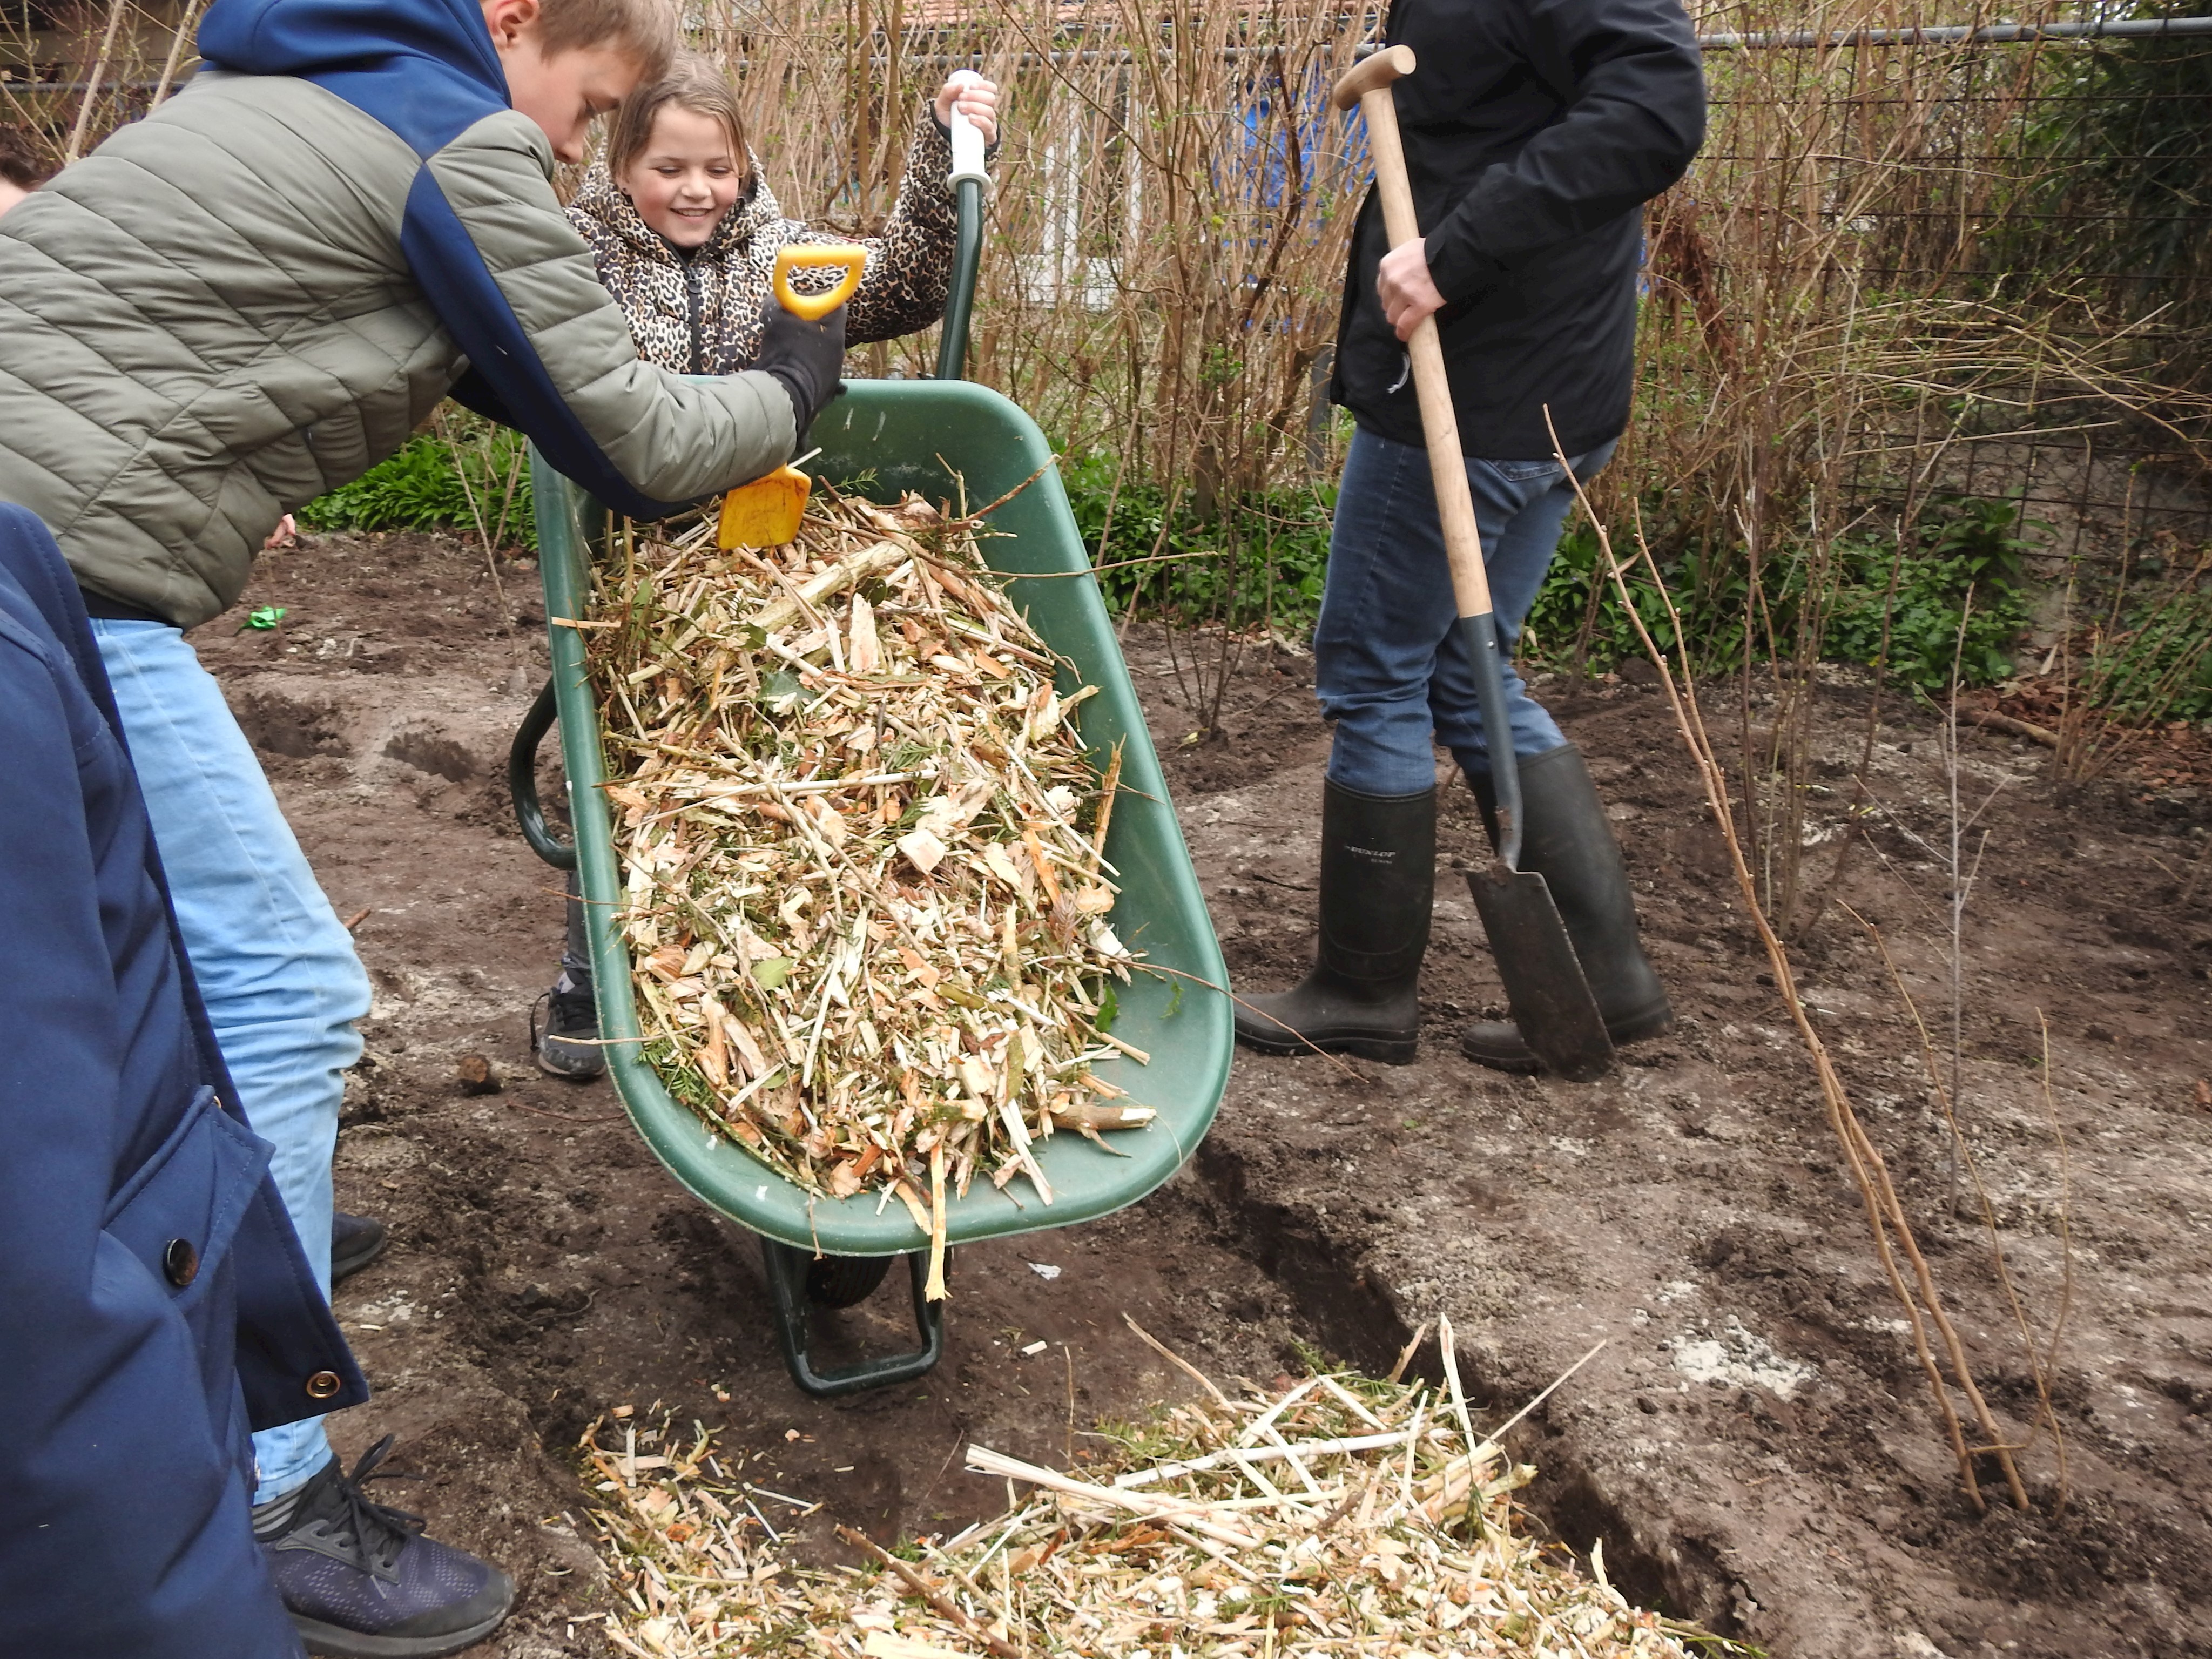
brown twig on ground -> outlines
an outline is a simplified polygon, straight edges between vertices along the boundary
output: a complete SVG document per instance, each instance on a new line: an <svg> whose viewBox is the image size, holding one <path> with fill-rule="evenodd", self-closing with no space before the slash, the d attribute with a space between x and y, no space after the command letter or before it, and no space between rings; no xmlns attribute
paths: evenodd
<svg viewBox="0 0 2212 1659"><path fill-rule="evenodd" d="M581 1116L557 1113L532 1105L510 1097L506 1103L510 1108L563 1123L576 1126L605 1123L621 1121L628 1115L623 1112Z"/></svg>
<svg viewBox="0 0 2212 1659"><path fill-rule="evenodd" d="M2042 746L2056 750L2060 740L2057 733L2029 721L1989 710L1960 709L1955 715L1957 722L2002 732L2038 744Z"/></svg>
<svg viewBox="0 0 2212 1659"><path fill-rule="evenodd" d="M1963 1348L1942 1308L1940 1297L1879 1155L1862 1130L1824 1042L1814 1028L1796 989L1793 963L1759 899L1758 887L1738 836L1724 778L1698 708L1694 684L1685 665L1680 681L1637 610L1605 527L1577 480L1577 490L1622 605L1656 669L1728 851L1741 896L1768 958L1778 989L1813 1063L1831 1125L1858 1187L1881 1266L1911 1328L1916 1352L1932 1392L1959 1469L1963 1490L1978 1512L1984 1505L1961 1425L1928 1340L1927 1325L1933 1322L1944 1341L1955 1377L1974 1408L1978 1422L2003 1469L2016 1507L2028 1507L2025 1487L1969 1371ZM1637 550L1664 606L1675 638L1683 638L1680 613L1638 526ZM1913 1266L1920 1301L1907 1287L1893 1254L1891 1233Z"/></svg>
<svg viewBox="0 0 2212 1659"><path fill-rule="evenodd" d="M2045 1101L2057 1148L2060 1178L2059 1230L2063 1267L2060 1299L2041 1367L2045 1376L2055 1376L2058 1352L2069 1314L2075 1285L2070 1225L2070 1160L2065 1137L2051 1090L2050 1043L2048 1021L2040 1007L2037 1011L2042 1057L2041 1075ZM2057 1442L2057 1480L2056 1512L2063 1513L2069 1503L2069 1475L2065 1442L2061 1436Z"/></svg>
<svg viewBox="0 0 2212 1659"><path fill-rule="evenodd" d="M1211 1379L1145 1330L1126 1310L1123 1316L1127 1325L1146 1345L1200 1384L1218 1403L1225 1407L1231 1403L1226 1396Z"/></svg>
<svg viewBox="0 0 2212 1659"><path fill-rule="evenodd" d="M1430 1333L1431 1328L1429 1322L1425 1321L1419 1325L1397 1357L1396 1361L1388 1376L1389 1382L1395 1383L1401 1380L1411 1360Z"/></svg>

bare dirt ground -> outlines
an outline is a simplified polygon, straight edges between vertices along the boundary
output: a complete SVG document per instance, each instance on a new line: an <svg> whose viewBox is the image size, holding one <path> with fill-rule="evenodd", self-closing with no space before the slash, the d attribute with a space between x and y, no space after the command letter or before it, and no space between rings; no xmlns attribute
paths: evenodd
<svg viewBox="0 0 2212 1659"><path fill-rule="evenodd" d="M2197 873L2205 807L2191 792L2116 787L2068 799L2040 776L2043 753L1978 732L1964 745L1969 803L2002 783L1964 927L1962 1119L2021 1299L2047 1334L2071 1236L2071 1314L2051 1370L2069 1456L2063 1512L2047 1433L2023 1454L2035 1507L2016 1514L1983 1459L1988 1513L1966 1504L1813 1084L1657 695L1629 684L1554 701L1606 788L1681 1026L1594 1086L1483 1074L1457 1058L1454 1028L1499 996L1465 891L1440 883L1420 1062L1406 1068L1240 1056L1218 1128L1183 1176L1121 1217L961 1253L945 1364L921 1384L830 1405L806 1401L784 1377L754 1243L683 1194L622 1120L610 1091L542 1079L528 1061L528 1006L551 977L560 929L557 884L514 830L501 781L507 740L544 671L534 575L509 563L498 596L480 554L440 538L326 536L264 561L240 611L196 635L270 774L379 989L339 1146L339 1202L392 1223L394 1247L337 1298L378 1395L332 1425L346 1453L396 1431L409 1480L384 1494L517 1572L523 1601L485 1656L600 1655L599 1583L570 1449L585 1423L620 1403L724 1425L758 1486L825 1505L794 1528L811 1548L840 1521L887 1539L991 1512L1006 1495L958 1468L969 1439L1042 1462L1082 1456L1081 1431L1191 1389L1122 1324L1125 1311L1203 1367L1265 1379L1297 1365L1299 1343L1385 1368L1418 1323L1449 1310L1480 1397L1514 1407L1602 1338L1607 1345L1522 1431L1539 1512L1576 1549L1602 1534L1613 1577L1632 1594L1786 1656L2212 1654L2202 1629L2212 1532L2204 1413L2212 1407L2211 1206L2212 919ZM1272 988L1300 969L1310 932L1316 810L1327 740L1295 656L1248 655L1226 700L1224 736L1194 746L1161 640L1139 630L1129 647L1235 981ZM1869 940L1834 915L1801 953L1802 993L1900 1187L2001 1420L2025 1440L2035 1394L1978 1222L1945 1219L1948 1155L1913 1030ZM1920 842L1948 835L1937 744L1917 715L1881 732L1872 813L1842 891L1884 934L1948 1050L1944 879ZM1820 738L1814 833L1834 836L1860 731L1844 692ZM890 1289L832 1322L832 1352L904 1340L904 1297ZM1473 808L1453 791L1443 839L1447 860L1475 856ZM2069 1151L2063 1173L2042 1085L2037 1010L2051 1021L2051 1104ZM488 1056L503 1090L465 1096L455 1064ZM286 605L280 629L233 633L245 605Z"/></svg>

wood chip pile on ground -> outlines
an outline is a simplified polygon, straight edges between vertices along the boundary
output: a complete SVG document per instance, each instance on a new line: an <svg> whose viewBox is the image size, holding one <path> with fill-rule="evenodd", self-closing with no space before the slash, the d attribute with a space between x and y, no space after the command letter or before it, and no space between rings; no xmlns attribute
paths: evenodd
<svg viewBox="0 0 2212 1659"><path fill-rule="evenodd" d="M592 1516L618 1600L607 1634L621 1652L657 1659L781 1654L884 1659L1152 1655L1200 1659L1334 1655L1574 1656L1580 1659L1684 1655L1686 1643L1726 1649L1706 1633L1631 1607L1604 1578L1601 1550L1586 1576L1566 1553L1529 1538L1510 1495L1534 1474L1473 1431L1460 1394L1336 1372L1313 1376L1282 1391L1173 1407L1153 1424L1086 1438L1101 1450L1076 1474L1051 1471L970 1446L969 1468L1007 1481L1012 1508L942 1544L923 1540L896 1560L858 1532L836 1531L867 1563L838 1570L801 1565L770 1534L807 1527L811 1543L828 1530L800 1498L748 1486L704 1428L601 1419L583 1437L587 1482L605 1507Z"/></svg>
<svg viewBox="0 0 2212 1659"><path fill-rule="evenodd" d="M1054 686L1059 664L1014 610L978 555L972 523L947 519L915 496L892 508L830 495L786 549L720 550L705 522L654 540L631 531L603 567L590 643L627 891L622 921L631 951L647 1054L673 1095L808 1191L842 1199L870 1190L900 1200L935 1240L932 1294L940 1294L945 1198L981 1174L1002 1189L1018 1175L1053 1201L1034 1148L1054 1132L1138 1127L1152 1115L1091 1073L1093 1060L1134 1049L1110 1036L1116 992L1134 959L1108 923L1117 890L1103 855L1119 757L1101 779L1076 728L1087 686L1063 698Z"/></svg>

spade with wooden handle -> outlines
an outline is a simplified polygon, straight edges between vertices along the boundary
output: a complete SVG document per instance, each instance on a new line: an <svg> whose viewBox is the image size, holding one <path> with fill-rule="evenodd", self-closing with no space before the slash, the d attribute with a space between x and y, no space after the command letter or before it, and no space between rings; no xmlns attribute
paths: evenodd
<svg viewBox="0 0 2212 1659"><path fill-rule="evenodd" d="M1517 869L1522 839L1522 798L1503 682L1503 657L1437 324L1432 315L1420 321L1407 343L1462 630L1477 686L1495 799L1496 863L1467 873L1472 895L1485 925L1515 1024L1545 1069L1574 1081L1591 1080L1611 1068L1612 1042L1543 876ZM1413 52L1398 45L1376 52L1337 82L1331 100L1337 109L1360 108L1375 167L1388 240L1394 249L1420 239L1400 135L1391 85L1416 69Z"/></svg>

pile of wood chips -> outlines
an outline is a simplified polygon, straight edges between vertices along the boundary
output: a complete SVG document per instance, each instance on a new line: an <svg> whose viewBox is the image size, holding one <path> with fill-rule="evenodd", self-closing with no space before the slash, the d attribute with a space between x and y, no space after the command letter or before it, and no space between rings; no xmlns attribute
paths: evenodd
<svg viewBox="0 0 2212 1659"><path fill-rule="evenodd" d="M916 496L890 509L824 491L785 549L719 550L708 522L652 538L633 528L600 575L589 652L600 704L645 1051L673 1095L811 1194L897 1197L933 1240L930 1294L942 1296L945 1198L981 1173L999 1188L1024 1175L1047 1206L1054 1197L1034 1148L1058 1127L1085 1133L1141 1126L1153 1115L1091 1072L1095 1059L1142 1053L1110 1035L1115 991L1134 959L1106 921L1117 891L1103 855L1120 757L1100 777L1073 719L1092 687L1059 696L1055 659L1012 606L977 552L973 521L948 519Z"/></svg>
<svg viewBox="0 0 2212 1659"><path fill-rule="evenodd" d="M602 1419L582 1438L589 1484L606 1505L592 1516L620 1602L605 1629L617 1649L651 1658L782 1654L888 1659L1041 1659L1057 1654L1272 1657L1277 1655L1683 1656L1686 1641L1728 1649L1709 1633L1632 1608L1607 1581L1598 1547L1587 1576L1565 1553L1529 1539L1510 1495L1534 1475L1473 1431L1456 1384L1443 1391L1339 1372L1312 1376L1281 1392L1177 1407L1146 1428L1093 1438L1111 1447L1077 1474L1052 1472L971 1445L969 1470L1006 1480L1012 1508L942 1544L925 1539L901 1561L850 1528L836 1529L868 1565L831 1570L797 1565L776 1538L821 1506L748 1485L721 1462L713 1431Z"/></svg>

